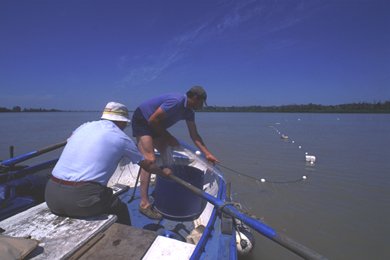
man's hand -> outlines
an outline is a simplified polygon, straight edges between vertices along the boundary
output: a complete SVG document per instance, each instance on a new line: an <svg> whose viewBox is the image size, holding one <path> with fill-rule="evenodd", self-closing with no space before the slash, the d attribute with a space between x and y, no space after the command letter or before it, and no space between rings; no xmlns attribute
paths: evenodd
<svg viewBox="0 0 390 260"><path fill-rule="evenodd" d="M217 163L221 162L215 157L215 156L210 153L206 154L205 155L206 159L210 162L214 164Z"/></svg>
<svg viewBox="0 0 390 260"><path fill-rule="evenodd" d="M169 168L163 168L161 172L163 173L161 175L165 177L167 177L173 174L172 170Z"/></svg>

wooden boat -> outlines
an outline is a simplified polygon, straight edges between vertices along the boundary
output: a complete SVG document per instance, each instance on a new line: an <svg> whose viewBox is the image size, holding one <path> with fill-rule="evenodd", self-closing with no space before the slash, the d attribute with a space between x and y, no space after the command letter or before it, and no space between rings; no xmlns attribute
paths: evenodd
<svg viewBox="0 0 390 260"><path fill-rule="evenodd" d="M32 166L22 166L14 167L12 164L10 168L6 163L7 161L1 164L0 181L0 221L24 210L41 203L44 201L44 194L45 186L50 174L52 168L55 164L57 160L51 160Z"/></svg>
<svg viewBox="0 0 390 260"><path fill-rule="evenodd" d="M128 210L131 217L131 224L127 225L117 224L115 215L103 215L92 218L78 219L57 216L51 213L45 202L26 210L26 207L18 209L19 213L0 221L1 235L9 237L28 237L39 241L39 245L31 250L27 258L40 259L91 259L99 257L109 257L115 259L237 259L238 255L249 252L254 243L249 227L303 257L314 259L324 259L320 255L277 232L267 225L240 212L231 201L229 187L226 183L221 172L217 166L209 164L200 153L183 143L183 148L172 152L173 156L172 167L175 174L169 178L157 177L149 194L154 200L155 207L165 217L161 220L151 220L138 212L139 198L138 178L139 166L122 160L108 184L119 198L128 205ZM42 154L41 150L27 155L2 162L3 168ZM44 149L44 153L59 148L66 143ZM50 169L54 161L44 163L44 169ZM165 164L165 159L158 155L158 164Z"/></svg>

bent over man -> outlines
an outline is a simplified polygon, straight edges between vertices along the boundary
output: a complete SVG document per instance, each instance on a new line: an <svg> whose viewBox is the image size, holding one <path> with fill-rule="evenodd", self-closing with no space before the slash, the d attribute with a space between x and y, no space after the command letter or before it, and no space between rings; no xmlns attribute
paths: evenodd
<svg viewBox="0 0 390 260"><path fill-rule="evenodd" d="M206 91L200 86L193 86L185 95L177 93L166 94L146 101L139 106L135 111L132 118L132 124L133 136L137 138L138 149L144 156L147 159L155 162L154 147L161 152L165 151L167 146L179 146L179 141L166 130L180 120L185 120L188 128L189 134L194 143L201 151L209 161L213 163L218 162L217 158L208 150L197 130L195 122L195 115L194 110L202 108L207 98ZM141 199L139 211L150 218L155 219L162 219L161 214L153 208L149 200L148 191L150 180L150 173L142 169L141 174L141 184L140 188L141 194Z"/></svg>
<svg viewBox="0 0 390 260"><path fill-rule="evenodd" d="M134 143L123 131L130 121L127 108L122 104L114 102L109 102L105 108L100 120L86 123L77 128L69 139L59 159L52 172L52 175L47 184L45 192L45 199L50 210L55 214L63 216L76 217L88 217L105 213L118 215L118 223L130 224L130 221L126 205L120 201L118 197L113 195L112 189L106 186L122 157L127 157L134 163L138 163L140 167L148 171L165 176L171 175L171 170L167 168L161 169L154 164L152 160L147 160L139 152Z"/></svg>

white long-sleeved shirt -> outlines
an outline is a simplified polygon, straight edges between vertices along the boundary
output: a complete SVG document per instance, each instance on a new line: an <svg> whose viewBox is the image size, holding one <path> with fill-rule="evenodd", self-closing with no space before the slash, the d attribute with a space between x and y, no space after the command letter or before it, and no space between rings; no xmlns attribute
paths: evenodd
<svg viewBox="0 0 390 260"><path fill-rule="evenodd" d="M69 139L58 161L53 170L52 175L57 178L69 181L93 181L106 185L114 172L118 164L122 157L128 157L133 163L137 163L144 159L131 139L120 129L112 122L107 120L100 120L86 123L77 128Z"/></svg>

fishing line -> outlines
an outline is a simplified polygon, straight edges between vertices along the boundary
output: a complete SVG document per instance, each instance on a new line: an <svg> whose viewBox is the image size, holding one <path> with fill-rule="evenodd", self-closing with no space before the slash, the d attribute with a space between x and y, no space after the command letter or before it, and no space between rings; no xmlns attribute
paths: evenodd
<svg viewBox="0 0 390 260"><path fill-rule="evenodd" d="M269 127L275 130L278 135L280 135L281 139L286 142L289 142L293 144L295 143L295 141L291 139L288 135L282 133L279 129L272 125ZM312 155L309 155L308 152L305 152L305 158L306 162L313 166L316 160L316 156ZM298 145L298 149L302 149L302 145ZM276 125L280 125L280 123L275 123ZM298 121L302 120L299 117Z"/></svg>
<svg viewBox="0 0 390 260"><path fill-rule="evenodd" d="M250 179L255 180L258 182L262 182L262 183L266 182L276 184L282 184L295 183L306 180L308 178L305 175L298 179L293 180L281 181L277 181L267 180L264 178L259 179L244 173L238 171L223 165L221 163L217 163L219 166L228 170L241 176L243 176Z"/></svg>
<svg viewBox="0 0 390 260"><path fill-rule="evenodd" d="M300 178L299 178L292 180L280 181L274 180L270 180L263 178L259 179L250 175L243 173L219 163L217 163L220 167L224 168L240 176L242 176L262 183L266 182L276 184L283 184L296 183L307 180L307 175L304 175ZM291 140L289 136L282 133L274 125L269 126L269 127L275 130L281 137L282 141L287 141L293 144L296 142L293 140ZM316 159L314 155L309 155L306 151L305 156L306 162L311 166L313 166ZM300 145L298 145L298 148L300 149L303 147ZM275 123L278 125L281 123Z"/></svg>

